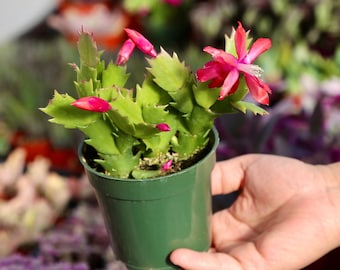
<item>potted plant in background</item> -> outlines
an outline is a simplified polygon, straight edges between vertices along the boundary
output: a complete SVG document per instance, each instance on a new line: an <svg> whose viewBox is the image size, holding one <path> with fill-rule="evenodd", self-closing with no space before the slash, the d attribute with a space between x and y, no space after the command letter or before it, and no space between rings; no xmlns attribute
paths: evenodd
<svg viewBox="0 0 340 270"><path fill-rule="evenodd" d="M0 156L5 160L12 150L20 147L26 150L26 163L33 162L36 157L44 156L51 161L51 169L56 171L71 174L78 174L82 172L82 168L79 164L77 156L74 150L74 142L78 140L78 132L74 130L67 130L60 126L47 124L46 116L36 109L43 106L53 93L53 86L60 88L70 87L74 79L72 70L63 68L68 61L75 61L77 56L75 48L71 46L63 39L49 40L34 40L27 38L17 41L13 41L1 46L0 55L0 69L4 71L0 75ZM21 74L19 81L14 74ZM45 90L51 88L49 92ZM21 54L20 58L16 57Z"/></svg>
<svg viewBox="0 0 340 270"><path fill-rule="evenodd" d="M255 58L270 48L272 42L266 38L257 39L248 50L250 40L241 23L226 39L225 51L208 46L203 49L213 58L194 74L175 54L171 55L161 48L158 54L152 44L141 34L131 29L125 29L128 37L118 53L116 61L107 64L103 61L91 34L81 31L78 44L81 65L71 64L77 74L75 85L79 98L74 98L67 94L61 94L56 91L53 98L42 111L51 116L51 122L63 125L67 128L77 128L85 134L85 139L79 150L79 157L95 190L98 202L102 210L116 256L126 264L129 269L174 269L167 257L174 248L185 247L206 251L210 245L209 219L211 212L210 173L214 165L218 136L214 126L214 119L223 114L249 111L262 115L267 113L264 109L250 102L244 101L248 93L259 103L268 105L270 89L260 78L263 69L253 63ZM143 82L131 90L125 86L128 80L126 64L135 48L148 55L146 73Z"/></svg>

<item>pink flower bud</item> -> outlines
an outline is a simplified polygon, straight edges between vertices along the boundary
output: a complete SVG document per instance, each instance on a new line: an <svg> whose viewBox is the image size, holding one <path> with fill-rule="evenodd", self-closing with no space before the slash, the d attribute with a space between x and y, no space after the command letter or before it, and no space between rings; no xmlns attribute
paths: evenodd
<svg viewBox="0 0 340 270"><path fill-rule="evenodd" d="M124 43L120 50L119 51L117 56L116 63L118 65L123 65L127 62L131 55L135 47L135 46L134 42L130 39L127 39Z"/></svg>
<svg viewBox="0 0 340 270"><path fill-rule="evenodd" d="M98 112L103 113L108 111L111 109L111 105L105 100L98 97L90 96L92 97L83 97L78 99L72 103L71 104L71 105L80 109L94 112Z"/></svg>
<svg viewBox="0 0 340 270"><path fill-rule="evenodd" d="M131 29L125 28L125 31L130 39L132 40L139 50L140 50L144 53L152 57L156 57L157 56L157 52L155 50L153 46L143 35L136 31Z"/></svg>
<svg viewBox="0 0 340 270"><path fill-rule="evenodd" d="M171 169L172 163L174 161L171 160L169 160L163 164L161 170L163 172L167 171Z"/></svg>
<svg viewBox="0 0 340 270"><path fill-rule="evenodd" d="M156 128L161 131L163 132L167 132L171 130L170 126L168 124L164 123L160 123L156 125Z"/></svg>

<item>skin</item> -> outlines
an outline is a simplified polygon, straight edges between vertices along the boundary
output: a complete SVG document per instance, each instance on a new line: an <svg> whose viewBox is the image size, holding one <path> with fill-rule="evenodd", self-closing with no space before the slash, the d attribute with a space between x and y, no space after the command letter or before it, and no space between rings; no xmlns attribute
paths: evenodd
<svg viewBox="0 0 340 270"><path fill-rule="evenodd" d="M239 190L240 194L238 198L230 208L222 210L214 214L212 220L212 249L208 252L198 252L187 249L178 249L172 252L170 258L173 263L187 270L214 270L218 269L239 270L275 270L300 269L308 265L333 249L340 246L340 163L325 165L310 165L294 159L270 155L251 154L218 163L212 173L212 194L227 194L234 191Z"/></svg>

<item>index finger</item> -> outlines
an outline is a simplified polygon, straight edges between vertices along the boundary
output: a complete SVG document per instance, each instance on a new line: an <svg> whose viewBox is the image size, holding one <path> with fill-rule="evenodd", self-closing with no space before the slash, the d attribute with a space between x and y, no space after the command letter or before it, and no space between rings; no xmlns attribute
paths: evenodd
<svg viewBox="0 0 340 270"><path fill-rule="evenodd" d="M217 162L211 174L211 186L213 195L223 194L227 194L238 190L242 187L245 175L245 171L249 164L253 162L256 156L255 154L249 154L247 155L240 156L228 160Z"/></svg>

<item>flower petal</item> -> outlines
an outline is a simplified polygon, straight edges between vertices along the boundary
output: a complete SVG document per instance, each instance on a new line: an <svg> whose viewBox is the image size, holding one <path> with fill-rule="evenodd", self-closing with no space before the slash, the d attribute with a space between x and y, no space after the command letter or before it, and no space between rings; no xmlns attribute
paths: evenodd
<svg viewBox="0 0 340 270"><path fill-rule="evenodd" d="M257 57L270 48L272 44L270 39L266 38L258 38L253 44L249 50L248 55L248 59L249 63L252 63Z"/></svg>
<svg viewBox="0 0 340 270"><path fill-rule="evenodd" d="M136 31L128 28L125 28L125 31L130 39L133 41L138 48L140 50L144 53L152 57L156 57L157 55L157 53L154 48L150 41L146 39L143 35Z"/></svg>
<svg viewBox="0 0 340 270"><path fill-rule="evenodd" d="M211 80L211 81L208 85L209 88L217 88L222 86L224 82L225 78L226 77L221 76L219 77L217 77Z"/></svg>
<svg viewBox="0 0 340 270"><path fill-rule="evenodd" d="M111 105L105 100L98 97L92 96L88 96L90 97L83 97L78 99L72 103L70 104L73 106L80 109L89 111L96 112L104 113L110 110L111 109Z"/></svg>
<svg viewBox="0 0 340 270"><path fill-rule="evenodd" d="M230 67L235 67L237 63L237 58L236 60L235 56L220 49L217 49L213 47L209 46L207 46L202 50L208 53L212 56L214 60L219 62L222 63L224 62L226 64L232 66Z"/></svg>
<svg viewBox="0 0 340 270"><path fill-rule="evenodd" d="M223 50L215 48L211 46L206 46L203 50L203 51L208 53L209 54L213 57L215 57L220 54L224 52L225 53Z"/></svg>
<svg viewBox="0 0 340 270"><path fill-rule="evenodd" d="M246 56L247 52L246 43L247 37L246 32L241 23L242 22L238 22L238 27L235 34L235 46L238 57L238 59L242 59Z"/></svg>
<svg viewBox="0 0 340 270"><path fill-rule="evenodd" d="M271 90L268 85L263 82L258 78L254 76L252 76L245 74L245 80L250 92L250 93L255 100L261 104L268 105L269 103L269 95L267 94L271 93Z"/></svg>
<svg viewBox="0 0 340 270"><path fill-rule="evenodd" d="M135 46L134 42L130 39L127 39L124 43L120 50L119 51L117 56L116 63L118 65L123 65L127 62L131 55L135 47Z"/></svg>
<svg viewBox="0 0 340 270"><path fill-rule="evenodd" d="M220 76L221 72L221 68L219 63L215 61L209 61L211 62L207 62L203 68L197 70L196 75L197 79L202 82L205 82Z"/></svg>
<svg viewBox="0 0 340 270"><path fill-rule="evenodd" d="M204 67L196 71L196 77L198 81L203 82L211 81L207 87L212 88L221 87L230 69L227 72L224 68L219 62L215 61L211 61L206 63Z"/></svg>
<svg viewBox="0 0 340 270"><path fill-rule="evenodd" d="M239 79L239 73L237 69L234 69L230 71L226 77L222 86L219 98L217 99L222 100L226 97L226 96L231 94L232 90L235 92L235 88L234 90L233 88L235 84Z"/></svg>

